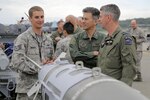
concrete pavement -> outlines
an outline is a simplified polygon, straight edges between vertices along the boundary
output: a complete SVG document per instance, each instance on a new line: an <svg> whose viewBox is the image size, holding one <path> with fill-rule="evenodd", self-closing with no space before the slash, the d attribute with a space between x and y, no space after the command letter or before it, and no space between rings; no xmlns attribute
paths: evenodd
<svg viewBox="0 0 150 100"><path fill-rule="evenodd" d="M141 62L142 66L141 64L142 70L142 74L143 82L134 82L133 84L133 88L137 89L137 90L141 91L141 93L150 99L150 51L146 51L147 45L147 43L144 43L143 48L144 53L143 51L143 57Z"/></svg>

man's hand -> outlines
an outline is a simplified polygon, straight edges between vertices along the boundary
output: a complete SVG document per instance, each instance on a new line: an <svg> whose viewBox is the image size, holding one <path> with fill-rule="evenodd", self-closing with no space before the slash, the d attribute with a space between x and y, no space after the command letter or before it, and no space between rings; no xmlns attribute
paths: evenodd
<svg viewBox="0 0 150 100"><path fill-rule="evenodd" d="M3 43L0 43L0 48L4 49L5 47Z"/></svg>
<svg viewBox="0 0 150 100"><path fill-rule="evenodd" d="M93 51L93 55L96 56L98 56L100 53L97 51Z"/></svg>
<svg viewBox="0 0 150 100"><path fill-rule="evenodd" d="M46 58L48 59L43 60L42 63L43 65L47 64L52 63L55 61L52 59Z"/></svg>
<svg viewBox="0 0 150 100"><path fill-rule="evenodd" d="M54 39L58 42L61 38L62 37L57 37Z"/></svg>

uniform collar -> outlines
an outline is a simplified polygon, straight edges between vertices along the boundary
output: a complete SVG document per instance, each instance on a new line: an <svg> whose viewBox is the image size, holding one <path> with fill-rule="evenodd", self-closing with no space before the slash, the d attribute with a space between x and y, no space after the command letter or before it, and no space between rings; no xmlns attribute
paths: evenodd
<svg viewBox="0 0 150 100"><path fill-rule="evenodd" d="M91 39L98 39L98 34L101 34L97 31L96 30ZM84 36L83 34L83 39L89 39L88 35L87 35L86 31L83 32Z"/></svg>
<svg viewBox="0 0 150 100"><path fill-rule="evenodd" d="M35 33L32 29L32 27L31 27L28 29L31 35L35 38L37 38L36 34ZM42 33L42 40L45 41L46 39L46 35L45 37L44 33Z"/></svg>
<svg viewBox="0 0 150 100"><path fill-rule="evenodd" d="M107 35L107 38L115 38L120 31L121 31L121 27L119 26L116 30L116 31L112 33L112 36Z"/></svg>

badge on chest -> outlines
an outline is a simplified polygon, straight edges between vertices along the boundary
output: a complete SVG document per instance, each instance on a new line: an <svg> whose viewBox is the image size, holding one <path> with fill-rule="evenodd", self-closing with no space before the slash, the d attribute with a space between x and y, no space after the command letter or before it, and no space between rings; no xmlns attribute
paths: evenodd
<svg viewBox="0 0 150 100"><path fill-rule="evenodd" d="M109 46L113 44L113 39L106 39L101 45L102 49L104 46L104 45Z"/></svg>

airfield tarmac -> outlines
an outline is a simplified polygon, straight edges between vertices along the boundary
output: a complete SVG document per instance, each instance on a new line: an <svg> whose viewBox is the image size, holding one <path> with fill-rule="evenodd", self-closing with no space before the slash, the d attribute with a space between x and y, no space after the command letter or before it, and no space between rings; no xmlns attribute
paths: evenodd
<svg viewBox="0 0 150 100"><path fill-rule="evenodd" d="M148 45L148 43L144 43L143 46L143 55L141 63L141 68L143 81L141 82L134 82L132 87L138 90L144 95L150 99L150 49L148 52L146 49Z"/></svg>

